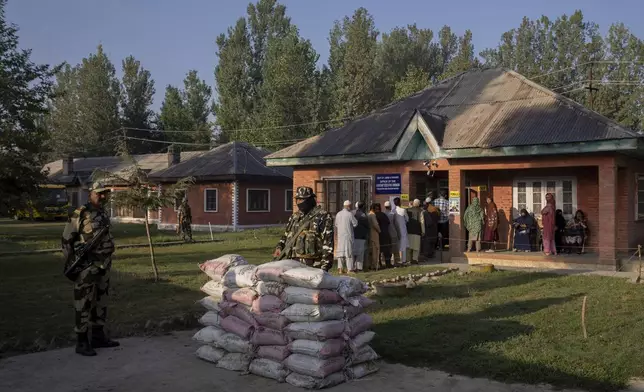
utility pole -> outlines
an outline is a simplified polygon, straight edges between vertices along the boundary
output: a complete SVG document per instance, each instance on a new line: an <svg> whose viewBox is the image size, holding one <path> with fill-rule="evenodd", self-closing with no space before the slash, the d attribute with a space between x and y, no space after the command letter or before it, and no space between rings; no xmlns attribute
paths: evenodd
<svg viewBox="0 0 644 392"><path fill-rule="evenodd" d="M588 87L585 88L590 91L589 92L589 106L591 110L594 110L593 99L593 93L594 91L598 91L598 88L594 88L593 85L593 68L594 64L592 61L590 64L589 73L588 80L589 78L589 83Z"/></svg>

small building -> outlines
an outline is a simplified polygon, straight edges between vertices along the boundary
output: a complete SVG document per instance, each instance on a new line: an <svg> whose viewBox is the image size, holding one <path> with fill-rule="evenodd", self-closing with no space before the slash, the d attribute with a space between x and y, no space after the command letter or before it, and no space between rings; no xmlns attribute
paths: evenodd
<svg viewBox="0 0 644 392"><path fill-rule="evenodd" d="M312 186L320 203L333 214L341 209L343 200L381 202L397 197L403 200L424 199L430 191L448 193L451 205L449 252L442 261L478 263L485 261L501 265L537 267L584 268L615 270L622 256L631 255L644 240L644 151L640 133L630 130L603 116L514 72L500 69L488 69L465 72L350 122L267 156L267 165L293 167L294 186ZM587 215L590 233L585 249L588 255L547 257L539 252L520 254L501 252L479 255L465 252L467 233L462 227L460 215L473 197L493 197L500 214L498 250L511 250L513 237L510 224L523 207L539 218L548 191L555 195L557 205L569 219L579 209Z"/></svg>
<svg viewBox="0 0 644 392"><path fill-rule="evenodd" d="M284 225L292 213L293 207L293 191L292 168L267 168L264 158L269 152L242 142L232 142L200 154L185 161L174 160L168 168L151 173L149 177L162 187L185 177L195 177L195 186L191 187L187 195L192 215L193 230L239 230ZM159 213L158 224L160 229L176 229L179 199L174 207L163 208Z"/></svg>

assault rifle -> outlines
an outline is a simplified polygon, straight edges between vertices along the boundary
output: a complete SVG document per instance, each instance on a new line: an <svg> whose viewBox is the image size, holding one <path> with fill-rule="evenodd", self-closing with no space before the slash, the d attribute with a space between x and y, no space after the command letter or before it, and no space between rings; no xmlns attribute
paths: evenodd
<svg viewBox="0 0 644 392"><path fill-rule="evenodd" d="M89 241L85 243L74 252L74 261L64 270L64 274L69 280L75 281L80 273L89 266L88 259L88 254L98 243L108 231L111 226L108 224L97 231L93 237Z"/></svg>

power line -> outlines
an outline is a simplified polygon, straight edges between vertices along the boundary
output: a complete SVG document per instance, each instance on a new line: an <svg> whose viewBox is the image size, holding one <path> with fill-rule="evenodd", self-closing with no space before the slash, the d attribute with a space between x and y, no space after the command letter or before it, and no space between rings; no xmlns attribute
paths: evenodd
<svg viewBox="0 0 644 392"><path fill-rule="evenodd" d="M199 146L205 146L212 147L213 145L209 143L199 143L179 142L159 140L150 139L144 138L140 138L128 136L121 136L121 138L128 140L134 140L165 144L176 145ZM257 146L263 145L268 146L272 145L276 145L293 144L300 141L306 140L306 137L301 139L295 139L285 140L273 142L268 142L248 143ZM224 144L219 144L214 146L216 147Z"/></svg>
<svg viewBox="0 0 644 392"><path fill-rule="evenodd" d="M530 77L527 79L533 80L537 79L554 74L577 68L585 65L594 64L644 64L644 61L630 61L614 60L616 61L608 60L599 60L595 61L590 61L582 63L561 69Z"/></svg>

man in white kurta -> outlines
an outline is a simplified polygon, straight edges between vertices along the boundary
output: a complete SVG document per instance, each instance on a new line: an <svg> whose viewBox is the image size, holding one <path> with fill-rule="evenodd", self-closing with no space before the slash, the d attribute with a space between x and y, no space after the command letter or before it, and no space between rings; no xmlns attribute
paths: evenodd
<svg viewBox="0 0 644 392"><path fill-rule="evenodd" d="M401 262L404 265L407 261L407 249L408 245L407 232L407 223L409 218L405 209L401 207L401 200L397 196L394 200L395 208L395 217L399 227L400 231L399 243Z"/></svg>
<svg viewBox="0 0 644 392"><path fill-rule="evenodd" d="M337 241L335 245L335 256L338 261L338 269L339 273L343 273L345 262L348 271L354 271L353 255L354 229L358 223L354 215L351 211L351 202L348 200L344 202L342 211L338 212L335 218L335 230L337 234Z"/></svg>

